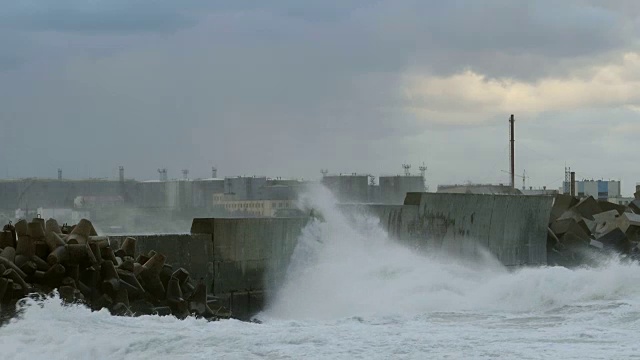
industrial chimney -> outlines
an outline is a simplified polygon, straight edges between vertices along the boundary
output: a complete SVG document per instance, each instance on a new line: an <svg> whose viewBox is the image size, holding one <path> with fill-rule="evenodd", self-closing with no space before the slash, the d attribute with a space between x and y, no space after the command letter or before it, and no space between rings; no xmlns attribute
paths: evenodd
<svg viewBox="0 0 640 360"><path fill-rule="evenodd" d="M216 167L212 167L212 178L217 178L217 169Z"/></svg>
<svg viewBox="0 0 640 360"><path fill-rule="evenodd" d="M515 122L513 113L511 114L509 122L510 122L510 165L511 185L512 189L515 189L515 153L514 126L514 122Z"/></svg>

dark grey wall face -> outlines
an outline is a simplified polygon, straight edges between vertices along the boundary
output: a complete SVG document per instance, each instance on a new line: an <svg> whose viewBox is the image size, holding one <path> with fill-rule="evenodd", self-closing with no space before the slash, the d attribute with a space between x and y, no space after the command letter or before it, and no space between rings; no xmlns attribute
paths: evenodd
<svg viewBox="0 0 640 360"><path fill-rule="evenodd" d="M508 116L516 113L516 168L519 175L526 168L531 186L560 187L565 163L577 171L577 178L622 178L623 193L630 195L637 180L629 154L640 149L634 138L640 128L640 48L640 6L637 1L553 0L422 1L404 0L302 2L290 0L264 2L246 1L38 1L5 3L0 14L0 177L55 177L59 167L67 178L118 177L118 165L125 166L127 177L157 179L157 168L169 168L169 178L181 178L180 170L189 169L191 178L209 178L211 166L218 167L220 177L242 175L320 178L319 169L328 168L333 173L401 173L401 163L428 164L427 183L433 189L439 183L507 183L508 160Z"/></svg>

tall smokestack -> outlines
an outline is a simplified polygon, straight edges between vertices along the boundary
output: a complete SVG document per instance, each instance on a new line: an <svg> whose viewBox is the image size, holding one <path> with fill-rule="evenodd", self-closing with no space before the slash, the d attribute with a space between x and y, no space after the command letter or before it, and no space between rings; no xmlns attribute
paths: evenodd
<svg viewBox="0 0 640 360"><path fill-rule="evenodd" d="M212 167L212 178L217 178L217 169L216 167Z"/></svg>
<svg viewBox="0 0 640 360"><path fill-rule="evenodd" d="M576 196L576 185L575 176L575 172L572 171L570 174L571 181L570 184L570 188L571 196Z"/></svg>
<svg viewBox="0 0 640 360"><path fill-rule="evenodd" d="M60 168L58 168L58 180L62 180L62 169Z"/></svg>
<svg viewBox="0 0 640 360"><path fill-rule="evenodd" d="M119 180L120 182L124 182L125 179L124 174L124 168L123 166L119 166Z"/></svg>
<svg viewBox="0 0 640 360"><path fill-rule="evenodd" d="M514 122L515 122L513 113L511 114L509 122L510 122L510 168L511 182L511 186L514 190L515 188L515 151L514 128Z"/></svg>

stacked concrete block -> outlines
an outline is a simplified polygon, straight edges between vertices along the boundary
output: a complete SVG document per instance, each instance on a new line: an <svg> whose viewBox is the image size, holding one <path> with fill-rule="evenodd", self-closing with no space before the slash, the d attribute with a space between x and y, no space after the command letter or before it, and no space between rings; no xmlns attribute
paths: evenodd
<svg viewBox="0 0 640 360"><path fill-rule="evenodd" d="M640 200L637 205L632 202L627 206L620 205L604 201L596 201L592 196L580 200L567 195L558 195L555 199L551 214L549 225L547 248L549 265L576 266L588 264L594 259L594 254L601 252L617 253L627 256L633 256L640 255L638 245L640 234Z"/></svg>
<svg viewBox="0 0 640 360"><path fill-rule="evenodd" d="M34 219L30 222L21 219L15 225L7 224L0 234L0 307L11 308L20 299L35 294L48 294L56 290L64 302L84 304L96 311L106 307L113 315L129 315L170 314L182 319L191 315L213 320L230 317L229 311L208 294L203 280L194 285L188 272L183 268L175 269L167 263L165 255L152 251L146 254L136 254L136 238L126 238L117 250L112 248L108 237L97 235L90 221L82 219L77 225L60 227L55 220Z"/></svg>

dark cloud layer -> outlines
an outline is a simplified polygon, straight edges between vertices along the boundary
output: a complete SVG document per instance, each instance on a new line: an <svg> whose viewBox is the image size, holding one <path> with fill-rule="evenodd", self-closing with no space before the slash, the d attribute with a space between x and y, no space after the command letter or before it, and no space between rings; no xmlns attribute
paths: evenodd
<svg viewBox="0 0 640 360"><path fill-rule="evenodd" d="M124 165L131 176L153 179L157 167L168 167L177 178L181 168L189 168L194 176L208 176L210 165L217 165L222 175L252 174L316 177L321 167L338 172L399 173L401 162L428 163L432 182L502 181L505 160L506 114L502 108L480 112L472 127L455 120L464 104L451 90L440 118L418 116L407 107L406 79L415 76L444 79L469 69L490 79L511 79L534 87L541 81L564 83L580 75L582 69L608 65L626 53L638 52L638 7L636 2L546 1L349 1L303 2L291 0L268 2L242 1L107 1L38 1L6 4L0 18L0 176L53 176L59 166L70 176L113 176L118 165ZM622 168L628 163L616 142L625 142L625 149L634 149L633 143L624 137L626 126L638 121L638 112L616 105L521 114L522 146L519 163L528 171L535 185L546 185L562 174L564 162L572 163L597 177L622 176L628 188L636 179ZM434 100L428 98L415 100L421 104Z"/></svg>

